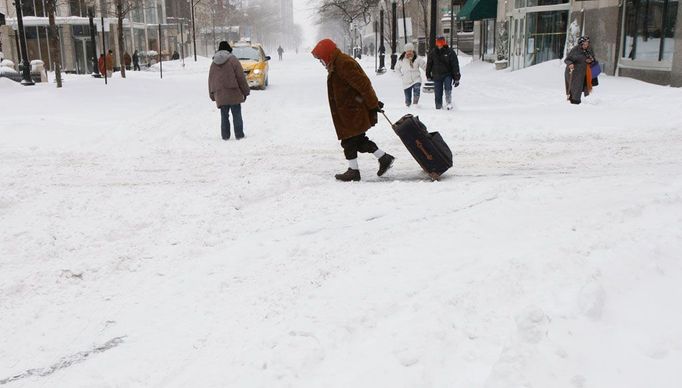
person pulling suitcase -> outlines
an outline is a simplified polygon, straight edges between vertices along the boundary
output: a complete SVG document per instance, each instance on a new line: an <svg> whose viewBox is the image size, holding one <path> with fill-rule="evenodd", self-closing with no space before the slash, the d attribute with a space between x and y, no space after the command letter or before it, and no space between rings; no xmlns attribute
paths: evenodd
<svg viewBox="0 0 682 388"><path fill-rule="evenodd" d="M333 122L339 139L349 166L346 172L334 175L338 181L360 181L361 179L357 158L358 153L371 153L377 158L379 163L378 176L383 176L392 165L395 158L391 155L384 152L372 141L366 135L367 130L376 124L378 120L377 115L383 109L383 104L378 99L369 79L358 63L351 57L341 52L330 38L319 41L311 53L317 59L324 65L328 72L327 85L329 103Z"/></svg>

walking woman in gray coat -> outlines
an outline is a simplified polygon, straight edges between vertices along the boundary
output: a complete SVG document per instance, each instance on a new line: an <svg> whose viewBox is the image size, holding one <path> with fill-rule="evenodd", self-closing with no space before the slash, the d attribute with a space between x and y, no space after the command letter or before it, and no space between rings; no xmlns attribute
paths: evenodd
<svg viewBox="0 0 682 388"><path fill-rule="evenodd" d="M238 59L231 53L232 49L226 41L222 41L219 45L219 49L215 54L210 69L208 82L210 99L214 101L221 112L221 133L223 141L230 139L230 129L229 112L231 111L233 116L235 128L235 136L237 140L244 138L243 123L241 112L241 103L244 102L250 91L243 69Z"/></svg>
<svg viewBox="0 0 682 388"><path fill-rule="evenodd" d="M565 82L567 99L573 104L580 104L582 92L586 97L590 94L592 87L592 77L590 64L595 61L594 53L590 45L589 37L583 36L578 39L578 45L571 49L564 62L567 66L565 72Z"/></svg>

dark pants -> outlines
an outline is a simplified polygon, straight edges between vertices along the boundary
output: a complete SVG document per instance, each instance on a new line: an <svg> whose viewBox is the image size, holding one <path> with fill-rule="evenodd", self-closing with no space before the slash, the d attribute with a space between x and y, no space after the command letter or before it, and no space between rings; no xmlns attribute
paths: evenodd
<svg viewBox="0 0 682 388"><path fill-rule="evenodd" d="M229 113L231 110L234 121L235 130L234 130L236 138L239 139L244 137L243 128L243 124L241 112L241 104L237 104L235 105L225 105L220 107L221 115L221 134L223 140L228 140L230 137L230 128Z"/></svg>
<svg viewBox="0 0 682 388"><path fill-rule="evenodd" d="M365 153L373 153L378 150L377 145L368 138L365 134L361 134L341 141L341 145L343 148L346 159L349 160L356 159L358 155L358 152Z"/></svg>
<svg viewBox="0 0 682 388"><path fill-rule="evenodd" d="M140 71L141 69L139 63L134 63L134 71Z"/></svg>
<svg viewBox="0 0 682 388"><path fill-rule="evenodd" d="M443 92L445 92L446 101L447 105L451 103L452 83L452 76L449 75L439 80L435 79L433 80L434 84L434 88L435 100L436 109L441 109L443 104Z"/></svg>

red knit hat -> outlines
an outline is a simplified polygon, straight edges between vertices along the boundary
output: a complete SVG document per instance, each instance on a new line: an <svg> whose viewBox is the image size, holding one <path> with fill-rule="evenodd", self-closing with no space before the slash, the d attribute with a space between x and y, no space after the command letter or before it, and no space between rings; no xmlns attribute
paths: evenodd
<svg viewBox="0 0 682 388"><path fill-rule="evenodd" d="M314 57L323 61L325 65L329 64L331 60L332 55L334 51L337 47L335 43L330 39L324 39L319 41L315 47L311 52Z"/></svg>

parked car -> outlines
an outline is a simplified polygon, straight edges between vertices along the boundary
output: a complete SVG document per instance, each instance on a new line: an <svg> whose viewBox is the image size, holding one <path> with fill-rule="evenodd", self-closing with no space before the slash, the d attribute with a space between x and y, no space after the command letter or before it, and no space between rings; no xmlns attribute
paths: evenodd
<svg viewBox="0 0 682 388"><path fill-rule="evenodd" d="M266 56L262 46L258 44L244 43L236 43L233 47L232 54L238 58L243 67L250 88L264 89L268 86L269 82L268 72L269 68L268 61L271 59L270 56Z"/></svg>

